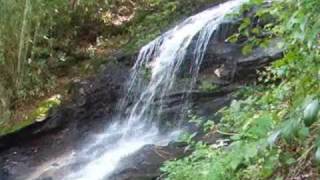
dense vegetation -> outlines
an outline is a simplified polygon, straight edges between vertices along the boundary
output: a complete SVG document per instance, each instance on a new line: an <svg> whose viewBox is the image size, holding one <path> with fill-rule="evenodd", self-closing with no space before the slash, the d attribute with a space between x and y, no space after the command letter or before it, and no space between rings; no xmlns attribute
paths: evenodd
<svg viewBox="0 0 320 180"><path fill-rule="evenodd" d="M279 37L283 40L279 44L284 50L284 57L259 73L259 81L257 85L244 88L240 93L236 94L238 100L220 111L222 118L219 123L208 122L204 124L207 132L221 134L228 140L219 145L209 146L201 142L196 142L189 138L190 147L195 150L190 156L166 163L162 170L169 180L242 179L319 179L320 147L320 124L319 119L320 83L320 31L320 0L283 0L267 5L260 0L251 0L248 4L244 5L240 14L252 9L256 9L253 17L244 18L237 34L228 39L235 42L243 38L247 41L242 53L249 53L254 46L266 46L269 40ZM121 48L128 52L132 52L162 32L171 24L205 4L213 0L102 0L94 1L60 0L0 0L0 135L16 129L9 127L18 118L23 121L18 127L24 126L43 116L50 107L59 103L58 99L50 99L36 105L42 107L28 114L28 118L15 117L20 107L34 100L52 94L53 89L57 89L60 81L65 76L69 78L97 70L98 66L105 62L103 57ZM75 66L80 66L75 70L78 74L65 75ZM262 25L254 23L257 19L269 22ZM207 87L203 84L203 89L213 89L216 87ZM84 61L88 62L82 67Z"/></svg>
<svg viewBox="0 0 320 180"><path fill-rule="evenodd" d="M229 145L219 146L208 146L200 142L191 142L191 146L196 150L186 158L166 163L162 170L167 174L167 179L174 180L192 179L197 180L211 179L215 180L232 179L278 179L319 179L320 147L319 94L320 96L320 53L319 46L320 16L319 12L320 0L291 0L273 1L271 5L265 5L261 0L253 0L242 7L243 12L251 8L258 8L253 18L245 18L239 29L239 33L229 38L235 42L240 37L246 37L247 43L244 49L244 53L249 52L253 46L266 45L265 42L274 37L281 37L284 41L278 45L285 49L283 58L277 61L260 73L259 83L255 86L245 88L238 96L239 100L235 101L227 108L221 110L222 118L221 122L211 126L210 132L223 134L225 138L231 141ZM254 27L252 19L261 19L269 19L269 23Z"/></svg>
<svg viewBox="0 0 320 180"><path fill-rule="evenodd" d="M184 1L180 0L90 0L83 1L77 0L22 0L16 1L0 0L0 79L0 134L6 133L31 123L39 116L44 116L49 107L57 104L58 98L51 101L45 100L56 94L64 95L71 80L91 73L97 70L101 64L105 63L106 57L118 49L122 49L126 52L136 51L139 47L158 35L174 22L186 15L190 15L194 10L213 1L207 0L202 0L195 2L191 0ZM50 106L41 107L41 104L48 104L49 101ZM42 113L37 115L33 111Z"/></svg>

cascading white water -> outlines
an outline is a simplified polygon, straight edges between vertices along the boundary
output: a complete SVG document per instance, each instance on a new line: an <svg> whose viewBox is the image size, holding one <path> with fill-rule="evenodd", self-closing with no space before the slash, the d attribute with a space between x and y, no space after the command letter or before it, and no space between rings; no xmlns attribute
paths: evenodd
<svg viewBox="0 0 320 180"><path fill-rule="evenodd" d="M128 94L136 87L139 88L135 91L141 91L141 78L137 75L147 67L151 67L151 78L149 83L144 89L130 110L128 118L128 129L135 128L138 121L148 121L154 123L158 121L158 116L161 112L163 107L163 100L168 94L175 83L177 74L181 68L188 48L196 35L199 36L196 42L196 46L194 51L195 57L195 62L191 63L190 72L192 79L189 88L190 90L193 86L197 77L204 54L211 36L225 18L226 15L232 12L242 4L244 0L234 0L222 4L216 7L209 9L189 18L171 30L142 48L135 65L133 69L133 74L130 83ZM155 107L153 105L156 98L160 101L160 105ZM148 122L143 125L149 126Z"/></svg>
<svg viewBox="0 0 320 180"><path fill-rule="evenodd" d="M120 135L114 144L107 150L88 164L78 173L73 174L71 179L96 180L107 178L110 173L114 170L121 159L145 146L143 145L152 144L163 145L177 137L180 131L175 131L166 135L160 135L157 125L158 117L162 110L164 99L168 94L176 81L176 77L185 58L186 53L193 39L198 35L194 52L195 56L195 62L191 63L190 72L192 77L189 88L192 88L198 75L199 69L207 46L210 38L213 33L223 21L226 15L235 11L245 0L233 0L204 11L189 18L184 21L171 30L167 32L141 49L137 60L133 68L131 78L128 87L128 97L135 96L133 105L127 108L127 115L121 118L126 118L125 123L117 123L108 128L105 135L102 135L104 140L117 134ZM151 76L148 84L145 87L142 82L144 77L139 74L147 68L151 68ZM121 106L125 106L129 100L125 98ZM153 105L156 99L160 102L157 106Z"/></svg>
<svg viewBox="0 0 320 180"><path fill-rule="evenodd" d="M101 135L97 135L95 142L86 146L87 148L78 153L78 157L86 156L91 161L78 171L72 173L64 178L70 180L100 180L107 179L110 174L116 169L121 159L137 151L144 146L150 144L165 145L179 136L179 127L169 133L160 133L158 125L159 121L159 117L164 107L165 99L170 93L177 80L177 76L184 62L186 54L191 43L195 40L194 61L190 63L190 79L184 88L190 91L193 87L197 78L201 63L210 38L214 32L224 20L226 15L231 13L238 9L246 0L233 0L221 4L190 17L174 28L153 41L141 49L139 56L132 70L131 77L128 83L128 94L122 101L120 107L125 115L117 116L123 119L117 121L106 129L106 133ZM151 71L148 83L145 83L145 76L141 75L148 67ZM133 101L131 106L127 106L129 101ZM182 107L179 111L183 111Z"/></svg>

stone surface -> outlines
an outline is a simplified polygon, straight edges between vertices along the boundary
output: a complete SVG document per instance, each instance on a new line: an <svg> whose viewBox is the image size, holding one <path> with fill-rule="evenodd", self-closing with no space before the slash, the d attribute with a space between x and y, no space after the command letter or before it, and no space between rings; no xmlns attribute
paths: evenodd
<svg viewBox="0 0 320 180"><path fill-rule="evenodd" d="M34 124L19 131L0 138L0 180L24 180L23 175L33 171L41 164L79 147L84 143L91 140L89 135L104 130L105 125L110 121L112 116L116 110L116 104L118 100L122 95L122 90L123 84L128 76L128 67L112 64L106 65L105 71L95 77L76 83L71 102L65 104L53 111L45 121Z"/></svg>
<svg viewBox="0 0 320 180"><path fill-rule="evenodd" d="M117 63L106 65L105 70L95 77L82 81L76 81L70 91L73 95L71 102L65 104L53 111L45 121L34 124L13 134L8 135L0 138L0 180L23 180L24 175L36 170L38 166L55 158L62 154L69 152L80 147L84 143L90 141L90 134L103 131L105 126L110 122L112 115L117 111L116 106L117 102L122 95L124 84L129 75L129 67L132 66L135 55L130 56L120 52L113 57ZM200 75L199 79L208 79L218 86L217 90L210 92L202 92L197 89L191 93L192 106L194 111L201 116L205 116L209 118L215 118L214 113L221 108L229 104L232 99L232 94L241 84L249 82L256 77L255 73L257 69L261 68L276 59L281 57L282 51L276 48L276 44L278 40L274 40L268 49L258 48L254 49L252 54L248 55L241 54L242 44L232 44L225 42L226 38L236 30L237 22L227 22L217 31L215 36L211 39L202 65L200 71ZM183 156L187 154L184 149L184 145L173 143L163 147L159 147L152 145L145 146L140 150L124 159L116 172L110 177L106 177L106 179L115 180L151 180L157 178L160 174L159 168L164 161ZM176 90L172 95L166 97L167 107L164 112L166 119L174 119L175 115L175 108L182 104L178 101L186 92ZM60 180L58 175L47 172L42 179ZM204 140L209 143L214 143L218 137L215 134L209 137L207 135ZM192 50L188 52L185 67L187 68L193 58ZM74 164L67 168L77 168L79 164ZM52 166L60 166L57 162Z"/></svg>
<svg viewBox="0 0 320 180"><path fill-rule="evenodd" d="M172 143L167 146L160 147L153 145L148 145L144 147L132 155L124 159L119 165L120 168L110 176L105 178L108 180L148 180L157 178L161 175L160 168L163 163L168 160L172 160L172 159L181 157L189 153L185 151L186 144L182 143Z"/></svg>

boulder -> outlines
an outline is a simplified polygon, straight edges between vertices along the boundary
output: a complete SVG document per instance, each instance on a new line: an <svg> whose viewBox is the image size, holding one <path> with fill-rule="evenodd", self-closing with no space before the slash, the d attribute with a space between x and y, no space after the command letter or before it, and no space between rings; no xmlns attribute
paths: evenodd
<svg viewBox="0 0 320 180"><path fill-rule="evenodd" d="M145 146L134 154L127 157L122 160L117 169L113 174L105 178L107 180L150 180L155 179L161 175L160 168L165 161L175 159L173 158L178 158L190 153L190 151L185 151L186 143L172 143L167 146L161 146L149 145Z"/></svg>

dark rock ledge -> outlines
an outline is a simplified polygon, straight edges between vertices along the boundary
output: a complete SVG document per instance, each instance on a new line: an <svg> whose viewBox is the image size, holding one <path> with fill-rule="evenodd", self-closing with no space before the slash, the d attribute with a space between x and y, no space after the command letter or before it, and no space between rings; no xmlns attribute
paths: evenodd
<svg viewBox="0 0 320 180"><path fill-rule="evenodd" d="M31 172L35 171L37 167L50 160L56 158L60 155L78 148L85 142L90 141L90 134L103 131L105 127L111 119L112 115L116 112L116 103L122 95L123 82L125 82L129 75L129 67L124 64L132 64L136 55L124 55L120 54L115 58L117 63L111 63L105 67L105 70L95 77L76 83L74 87L75 91L71 102L65 104L53 111L49 117L44 121L30 126L19 131L0 138L0 180L21 180ZM218 35L221 38L214 38L210 41L200 73L200 78L203 76L208 76L216 83L223 87L215 93L209 93L193 92L193 108L200 114L205 116L214 113L222 107L227 105L232 99L232 93L240 86L249 82L256 77L255 71L267 65L282 56L282 51L276 48L276 43L280 40L274 40L268 49L258 48L254 49L251 55L245 56L241 54L242 44L232 44L225 42L223 36ZM164 161L184 156L190 152L185 150L185 145L174 142L164 147L159 147L152 145L145 146L140 150L132 155L124 159L116 172L105 179L118 180L134 180L155 179L159 177L160 173L159 169ZM204 139L210 144L214 143L220 136L212 135ZM173 99L185 92L179 92L169 97ZM168 113L174 112L175 103L168 109ZM193 57L192 51L185 57L191 61ZM233 31L224 34L224 38L233 33ZM42 177L48 179L55 180L55 177Z"/></svg>

